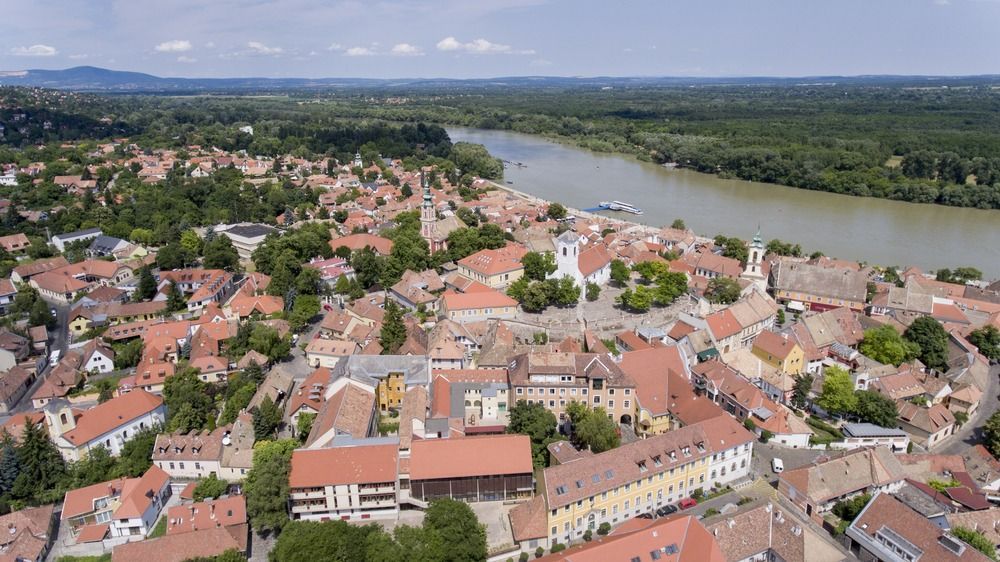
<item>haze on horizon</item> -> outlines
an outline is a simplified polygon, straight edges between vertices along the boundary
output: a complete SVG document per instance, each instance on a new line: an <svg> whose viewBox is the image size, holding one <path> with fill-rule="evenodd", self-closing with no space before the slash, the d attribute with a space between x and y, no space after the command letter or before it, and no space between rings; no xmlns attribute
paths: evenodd
<svg viewBox="0 0 1000 562"><path fill-rule="evenodd" d="M0 43L0 70L55 69L86 65L182 77L351 77L392 78L415 77L468 78L535 75L572 76L800 76L886 74L964 75L1000 73L1000 44L995 37L1000 22L1000 0L848 0L805 2L798 0L642 0L619 2L592 0L377 0L371 3L354 0L169 0L158 2L146 0L6 0L3 12L9 24Z"/></svg>

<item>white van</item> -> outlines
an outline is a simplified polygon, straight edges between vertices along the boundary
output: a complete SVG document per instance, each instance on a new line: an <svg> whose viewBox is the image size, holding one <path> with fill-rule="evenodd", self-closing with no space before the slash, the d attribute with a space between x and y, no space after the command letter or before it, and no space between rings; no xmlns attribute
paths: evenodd
<svg viewBox="0 0 1000 562"><path fill-rule="evenodd" d="M772 467L772 471L775 473L782 473L784 468L782 459L776 457L773 458L771 463Z"/></svg>

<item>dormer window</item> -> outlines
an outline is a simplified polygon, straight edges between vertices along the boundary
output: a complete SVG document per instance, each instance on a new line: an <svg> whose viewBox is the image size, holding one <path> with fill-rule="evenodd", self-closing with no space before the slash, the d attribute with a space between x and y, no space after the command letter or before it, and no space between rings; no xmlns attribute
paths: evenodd
<svg viewBox="0 0 1000 562"><path fill-rule="evenodd" d="M652 458L655 466L658 467L662 466L661 457L658 455L653 457Z"/></svg>
<svg viewBox="0 0 1000 562"><path fill-rule="evenodd" d="M637 465L641 473L644 473L648 471L648 469L645 461L638 461Z"/></svg>

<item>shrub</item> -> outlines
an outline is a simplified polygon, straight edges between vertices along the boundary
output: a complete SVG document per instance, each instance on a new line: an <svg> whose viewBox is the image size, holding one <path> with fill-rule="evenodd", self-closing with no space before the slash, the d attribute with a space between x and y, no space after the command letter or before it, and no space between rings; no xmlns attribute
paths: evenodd
<svg viewBox="0 0 1000 562"><path fill-rule="evenodd" d="M608 534L611 530L611 525L606 522L602 522L599 527L597 531L598 535L604 536Z"/></svg>

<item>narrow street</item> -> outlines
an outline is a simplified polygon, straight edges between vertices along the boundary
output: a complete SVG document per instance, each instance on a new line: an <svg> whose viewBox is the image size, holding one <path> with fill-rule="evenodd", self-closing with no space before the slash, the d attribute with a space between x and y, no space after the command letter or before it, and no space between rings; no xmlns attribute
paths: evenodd
<svg viewBox="0 0 1000 562"><path fill-rule="evenodd" d="M1000 408L1000 384L998 380L1000 376L1000 365L995 365L990 368L990 372L987 382L988 386L984 391L979 408L975 415L971 417L967 423L954 434L948 438L946 444L942 447L937 448L934 452L941 454L961 454L970 447L982 441L982 426L989 417Z"/></svg>

